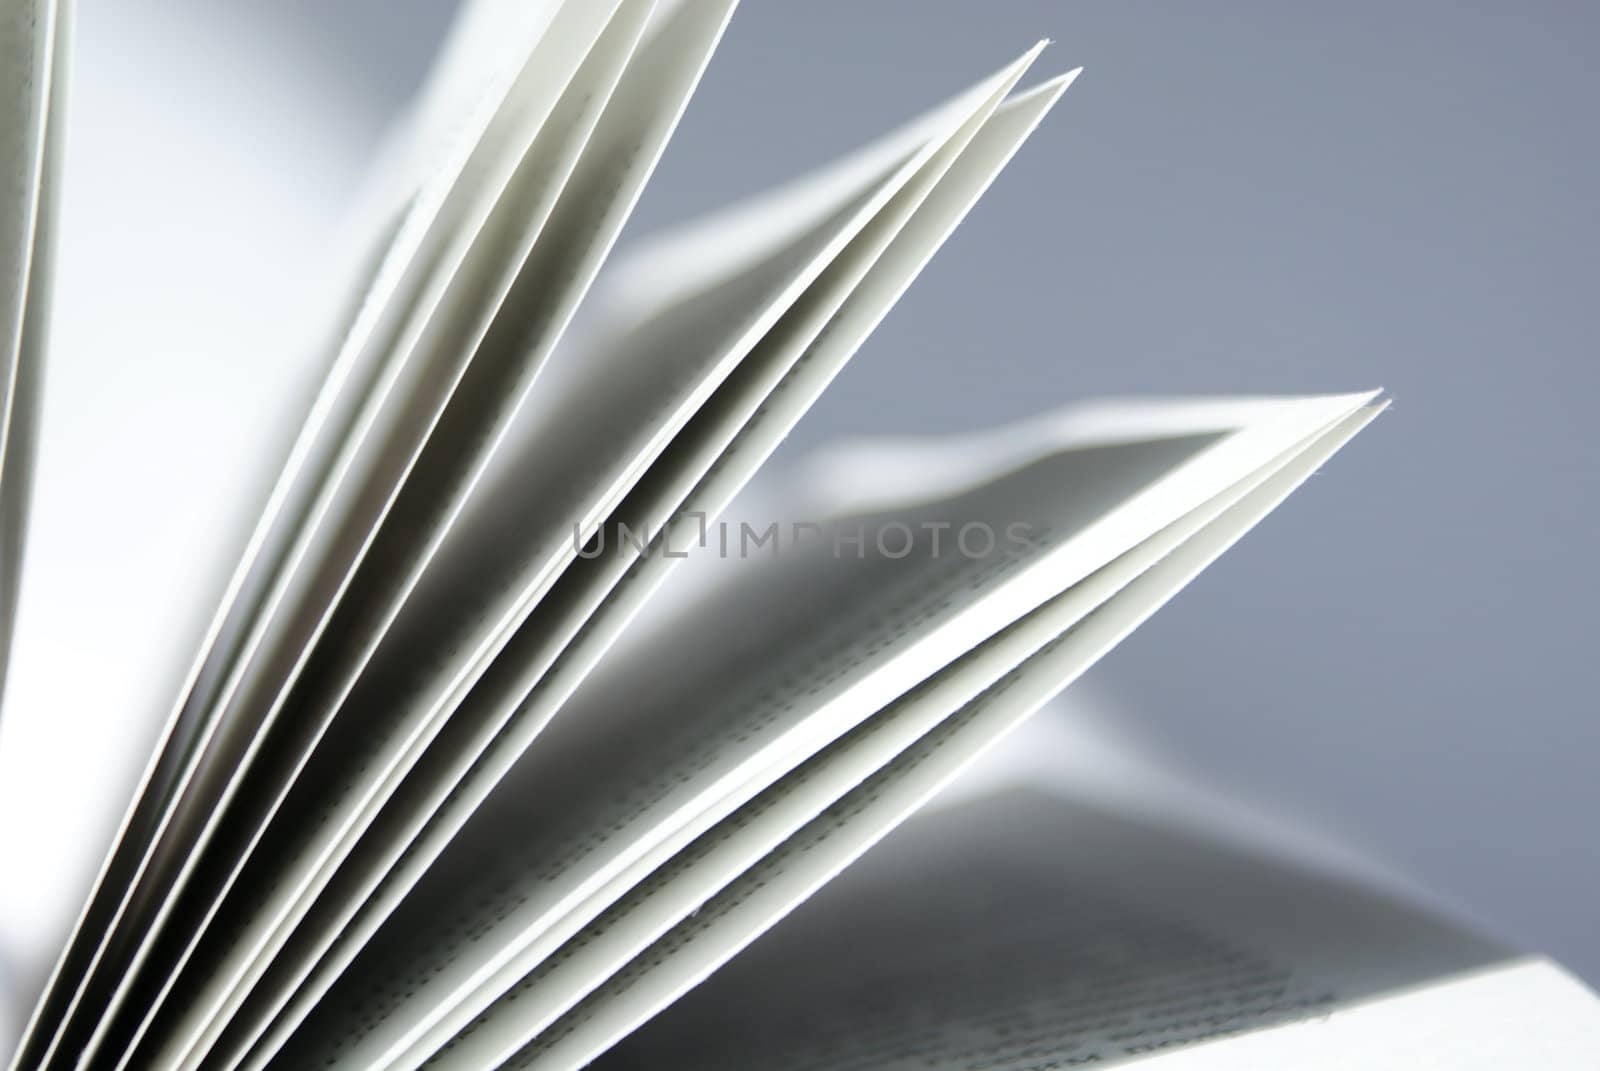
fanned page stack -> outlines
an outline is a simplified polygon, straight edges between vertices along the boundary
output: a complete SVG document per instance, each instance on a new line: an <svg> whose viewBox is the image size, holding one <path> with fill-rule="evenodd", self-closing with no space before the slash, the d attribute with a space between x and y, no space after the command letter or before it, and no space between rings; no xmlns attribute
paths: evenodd
<svg viewBox="0 0 1600 1071"><path fill-rule="evenodd" d="M724 511L1066 91L1074 75L1029 80L1040 46L846 160L638 247L612 267L609 254L732 15L733 0L510 0L469 5L416 109L378 168L360 270L329 348L328 373L227 588L97 879L17 1043L16 1071L571 1068L586 1066L1027 1068L1181 1055L1180 1042L1252 1030L1424 988L1434 1020L1521 983L1535 993L1508 1035L1469 1021L1481 1050L1588 998L1555 971L1341 888L1027 793L930 815L855 877L669 1012L668 1008L909 816L942 785L1105 653L1295 489L1381 409L1373 394L1081 404L989 435L860 446L814 464L823 492L733 524ZM47 284L66 36L61 0L7 0L3 17L5 182L4 615L16 586ZM1274 890L1273 910L1236 911L1223 889ZM1234 1009L1224 1028L1207 1028L1206 997ZM1137 910L1124 887L1161 892ZM1360 1045L1369 1010L1344 1035Z"/></svg>

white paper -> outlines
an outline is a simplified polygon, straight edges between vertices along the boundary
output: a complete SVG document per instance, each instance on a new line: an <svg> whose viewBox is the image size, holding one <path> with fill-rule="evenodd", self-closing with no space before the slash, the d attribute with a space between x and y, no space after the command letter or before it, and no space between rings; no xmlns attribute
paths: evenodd
<svg viewBox="0 0 1600 1071"><path fill-rule="evenodd" d="M884 769L660 941L655 948L592 995L507 1067L578 1068L616 1043L699 982L889 832L984 751L1114 645L1275 506L1371 417L1370 411L1350 418L1173 553L1120 591L1095 614L1051 644Z"/></svg>
<svg viewBox="0 0 1600 1071"><path fill-rule="evenodd" d="M470 249L453 283L471 296L453 300L454 308L430 324L415 344L423 349L458 348L477 357L447 407L378 536L373 555L376 567L360 572L330 630L347 668L329 685L298 695L296 734L280 746L297 769L347 695L375 645L406 598L480 472L489 446L504 427L538 365L538 357L484 352L485 337L503 311L501 304L557 203L557 199L641 33L650 7L648 0L623 0L557 103L484 224L483 238ZM199 998L186 1002L185 1019L200 1024L212 1003ZM234 885L255 841L252 836L214 903ZM180 968L203 935L212 917L208 914L193 927L193 938L178 962ZM288 854L280 853L273 864L282 880L293 880ZM234 955L247 958L259 950L235 937ZM144 1012L140 1035L160 1007L160 997ZM133 1061L136 1048L125 1044L122 1067Z"/></svg>
<svg viewBox="0 0 1600 1071"><path fill-rule="evenodd" d="M674 442L656 468L671 464L664 479L655 469L627 503L657 502L641 508L657 519L633 525L652 532L675 507L715 514L780 439L901 291L1066 84L1060 79L1023 100L956 180L937 185L942 200L935 212L916 211L974 131L953 139L927 162L806 292L808 326L765 338L741 369L742 380L723 385L717 403L688 426L688 443ZM311 922L324 932L313 944L318 956L338 934L342 951L317 970L325 978L295 1000L301 1012L401 895L570 691L674 563L660 554L628 566L631 559L614 554L605 562L578 562L551 598L559 605L569 601L562 592L577 583L599 585L587 596L581 587L568 626L524 628L501 657L511 673L491 673L468 698L451 725L418 774L420 805L407 802L374 833L392 842L389 848L365 844L354 864L372 873L356 895L335 888L334 901ZM495 753L485 762L471 765L534 682L540 683L539 703L517 712L516 734L494 738ZM783 376L808 338L815 338L823 315L844 305L850 309L805 356L805 375ZM607 600L605 624L583 616L617 581L620 569L626 569L626 597ZM366 908L354 934L340 934L353 910L382 878L385 886L378 905ZM427 842L397 857L448 794L451 813L429 826ZM578 656L561 653L579 623L583 623ZM1018 63L992 94L997 99L1022 71ZM556 675L546 682L539 679L556 655L563 655ZM774 375L782 379L785 395L781 404L771 388ZM877 284L857 293L863 271ZM454 787L471 766L473 783ZM727 445L736 430L737 461ZM398 876L387 873L398 861L403 865ZM975 129L988 109L966 125ZM489 722L474 732L469 724Z"/></svg>
<svg viewBox="0 0 1600 1071"><path fill-rule="evenodd" d="M68 20L62 0L22 0L0 12L0 194L0 704L3 698L22 569L37 431L37 413L51 302L55 222L64 118Z"/></svg>
<svg viewBox="0 0 1600 1071"><path fill-rule="evenodd" d="M1272 419L1211 441L1202 438L1062 452L1054 461L979 490L964 506L995 516L1025 519L1050 536L1035 554L999 563L932 559L916 574L886 573L871 587L872 570L832 559L777 570L762 583L738 585L721 604L708 604L674 631L675 639L623 666L613 665L528 755L491 807L440 862L434 886L390 924L417 938L424 959L401 968L377 955L346 984L351 993L366 993L379 977L396 970L428 978L406 1000L414 1006L398 1020L411 1036L388 1044L401 1051L442 1017L494 997L483 985L579 906L595 910L594 894L644 857L669 855L814 752L966 651L1188 511L1179 508L1149 530L1131 518L1156 501L1177 502L1174 486L1208 470L1217 482L1194 497L1194 508L1361 403L1358 397L1285 403ZM479 901L496 922L493 936L460 955L428 944L425 905L473 880L515 891L499 915L499 896ZM1108 527L1139 533L1104 559L1095 550ZM1052 486L1072 473L1094 479L1063 500ZM581 771L609 769L602 782L587 782ZM694 695L718 700L695 710ZM784 636L812 639L785 646ZM806 672L788 677L790 662ZM736 667L741 678L718 679Z"/></svg>
<svg viewBox="0 0 1600 1071"><path fill-rule="evenodd" d="M703 987L596 1066L617 1068L645 1059L654 1068L762 1066L777 1071L829 1068L875 1071L972 1068L1011 1071L1040 1067L1155 1062L1195 1044L1219 1047L1284 1022L1305 1021L1313 1032L1348 1009L1385 996L1402 1001L1418 988L1509 966L1511 954L1452 925L1347 883L1162 826L1151 826L1058 797L1014 790L913 820Z"/></svg>
<svg viewBox="0 0 1600 1071"><path fill-rule="evenodd" d="M646 947L830 805L1065 632L1300 456L1299 446L977 648L767 790L653 874L630 873L616 880L615 904L579 934L564 926L550 943L561 948L531 974L508 967L499 983L506 995L467 1025L433 1058L436 1067L454 1069L497 1066Z"/></svg>

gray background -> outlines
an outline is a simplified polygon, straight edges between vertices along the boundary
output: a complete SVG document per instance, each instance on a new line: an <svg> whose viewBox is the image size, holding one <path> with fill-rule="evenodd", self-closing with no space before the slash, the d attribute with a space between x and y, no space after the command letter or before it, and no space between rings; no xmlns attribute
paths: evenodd
<svg viewBox="0 0 1600 1071"><path fill-rule="evenodd" d="M1597 237L1593 51L1600 11L1592 2L1048 2L1044 0L746 0L639 213L640 229L702 210L816 164L928 106L1049 34L1042 72L1087 67L1054 115L797 433L786 457L839 433L979 427L1091 394L1390 389L1396 406L1285 508L1096 671L1095 690L1153 746L1280 815L1335 829L1496 933L1600 980L1600 727L1595 666L1597 387L1593 348ZM53 355L35 539L0 763L0 838L34 878L0 887L0 944L36 975L78 895L44 878L94 865L106 827L91 793L117 801L155 722L126 727L128 709L155 709L194 639L169 606L203 609L238 542L203 530L219 512L244 519L255 498L236 468L291 411L296 376L274 330L295 321L278 302L305 276L378 133L415 84L450 12L444 0L82 0L68 190L60 353ZM171 587L183 570L201 577L186 596ZM155 129L185 152L151 150Z"/></svg>

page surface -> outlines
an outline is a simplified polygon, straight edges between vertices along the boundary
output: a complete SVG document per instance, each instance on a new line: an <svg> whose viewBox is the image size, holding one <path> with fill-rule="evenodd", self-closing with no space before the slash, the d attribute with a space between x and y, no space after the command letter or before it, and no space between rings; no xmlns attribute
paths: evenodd
<svg viewBox="0 0 1600 1071"><path fill-rule="evenodd" d="M69 19L64 0L22 0L0 12L0 142L0 716L3 712L7 666L20 586L37 436L36 426L50 311L61 148L63 139Z"/></svg>
<svg viewBox="0 0 1600 1071"><path fill-rule="evenodd" d="M462 1027L434 1057L433 1065L454 1069L498 1066L646 947L837 800L1049 644L1058 643L1065 633L1162 559L1205 530L1234 505L1299 458L1304 448L1296 448L1202 508L1169 527L957 661L780 780L652 873L640 866L614 883L627 893L582 931L563 925L546 942L561 947L529 974L508 966L503 993L488 1010Z"/></svg>
<svg viewBox="0 0 1600 1071"><path fill-rule="evenodd" d="M763 583L739 586L673 629L678 641L607 674L527 757L501 797L442 863L436 896L423 889L413 908L390 922L401 932L428 932L429 904L464 879L511 891L508 911L499 913L500 894L483 901L497 934L469 959L436 944L440 969L372 960L347 983L351 993L370 993L375 978L423 974L431 980L412 994L418 1010L398 1021L422 1031L581 902L634 862L686 842L821 746L1056 590L1025 566L1030 554L1067 546L1120 498L1185 458L1209 453L1204 435L1059 454L945 505L957 529L967 515L1031 523L1051 536L1029 551L995 560L829 561L813 555L810 566L778 562ZM1298 410L1311 424L1269 422L1274 449L1259 460L1264 463L1353 403L1343 399ZM975 609L1007 588L1028 593L1017 606L996 609L995 625L973 624ZM763 677L714 683L733 667L762 666ZM584 770L611 769L604 781L585 784ZM519 863L503 850L511 828L519 848ZM615 741L634 742L619 763ZM585 831L606 830L600 844Z"/></svg>
<svg viewBox="0 0 1600 1071"><path fill-rule="evenodd" d="M662 456L616 514L615 524L652 534L672 515L714 516L817 395L1066 85L1059 79L1007 107L1008 119L982 134L983 146L964 153L964 139L954 139L931 159L808 290ZM419 828L414 818L396 834L389 832L413 808L423 820L448 799L453 830L560 703L673 565L678 553L652 553L637 561L612 543L601 560L574 563L530 623L500 658L512 671L493 670L472 693L411 780L419 782L397 815L386 814L374 835L391 840L393 847L365 843L354 865L367 869L365 884L368 891L382 878L381 901L393 902L451 835L439 821L429 825L429 845L397 855ZM373 908L363 908L357 935L339 932L366 894L336 889L311 924L325 935L315 939L313 956L320 955L336 935L346 958L373 924ZM517 711L515 737L494 738L495 757L488 763L472 764L517 701L537 681L537 704ZM582 609L562 631L551 629L546 611L567 602L591 606L603 598L604 621ZM929 183L936 184L937 209L920 211ZM583 623L577 651L562 651L579 620ZM293 965L273 963L273 975L295 977ZM474 785L452 788L471 766ZM961 174L941 179L957 154ZM551 679L540 679L558 652L561 658ZM295 999L304 1008L318 987ZM819 335L818 323L832 312L832 319ZM285 954L303 955L298 940ZM337 965L318 965L324 978ZM387 875L398 860L402 875Z"/></svg>
<svg viewBox="0 0 1600 1071"><path fill-rule="evenodd" d="M1272 509L1320 464L1371 419L1371 410L1353 415L1303 450L1297 457L1103 604L1095 613L1046 646L840 802L653 946L648 952L580 1004L518 1057L514 1066L578 1067L615 1043L706 976L909 815L935 791L1118 642Z"/></svg>
<svg viewBox="0 0 1600 1071"><path fill-rule="evenodd" d="M337 614L329 624L331 641L321 645L308 682L293 695L296 724L291 732L280 732L256 777L268 799L284 793L350 691L473 486L490 449L539 367L540 352L494 352L489 339L516 274L529 269L528 258L558 203L558 197L637 42L650 8L649 0L624 0L604 27L553 108L484 225L485 239L470 248L453 285L468 290L471 298L455 297L452 309L428 325L414 343L421 348L455 348L474 357L474 363L457 387ZM134 1061L137 1042L143 1035L207 926L218 899L230 890L279 803L265 803L253 821L239 819L223 840L233 840L233 858L209 863L209 873L175 911L201 915L184 948L170 947L165 955L177 965L165 971L161 990L135 1010L143 1016L131 1040L121 1042L123 1067ZM290 860L279 848L278 858L265 863L281 881ZM208 1005L192 1000L186 1012L190 1019L203 1018ZM252 950L244 935L233 935L232 946L246 955ZM522 323L524 309L509 312Z"/></svg>
<svg viewBox="0 0 1600 1071"><path fill-rule="evenodd" d="M870 1071L934 1067L1018 1071L1045 1063L1097 1065L1139 1061L1212 1037L1259 1030L1285 1020L1326 1017L1342 1006L1505 962L1509 953L1442 922L1337 882L1046 796L1023 792L962 805L914 820L677 1006L601 1062L602 1067L758 1066L779 1071L828 1068Z"/></svg>
<svg viewBox="0 0 1600 1071"><path fill-rule="evenodd" d="M540 37L500 74L425 177L398 199L396 220L374 212L374 254L324 384L197 656L75 936L61 960L28 1042L28 1055L40 1057L61 1045L65 1023L81 1004L97 1005L108 996L104 978L87 987L95 973L128 979L124 965L145 955L148 947L118 930L124 919L170 909L171 893L186 882L194 844L208 837L276 709L266 698L295 678L339 591L341 567L362 552L362 521L383 507L386 491L354 472L408 463L412 453L393 441L427 420L402 398L431 372L391 345L408 314L427 314L436 302L423 292L459 262L463 238L474 234L531 132L542 123L558 63L532 63L541 44L552 54L565 54L601 5L572 5L562 32ZM142 926L139 934L150 935L160 927Z"/></svg>

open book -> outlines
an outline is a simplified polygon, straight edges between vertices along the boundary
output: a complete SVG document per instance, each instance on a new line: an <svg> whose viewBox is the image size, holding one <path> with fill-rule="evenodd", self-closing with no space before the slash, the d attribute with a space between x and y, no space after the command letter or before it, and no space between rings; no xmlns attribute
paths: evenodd
<svg viewBox="0 0 1600 1071"><path fill-rule="evenodd" d="M926 818L926 830L894 842L909 860L900 889L873 869L731 974L667 1010L1104 654L1286 497L1381 410L1375 394L1077 404L990 434L864 445L818 459L812 488L730 521L735 498L1057 102L1073 77L1029 78L1041 45L844 160L611 259L614 246L733 12L734 0L488 0L468 6L418 104L378 167L340 321L330 328L326 379L266 501L83 907L27 1018L11 1067L34 1070L579 1067L597 1059L692 1067L1061 1066L982 1040L1007 1015L1029 1025L1028 1054L1061 1050L1088 1027L1056 998L1098 988L1244 1001L1234 1023L1261 1026L1496 961L1485 944L1421 927L1403 970L1317 941L1348 932L1283 916L1200 915L1196 934L1143 929L1116 882L1263 882L1358 929L1369 905L1124 823L1015 795ZM5 343L2 611L7 622L20 572L35 394L41 373L68 47L64 0L12 0L2 9ZM1261 922L1260 960L1203 931ZM1004 920L966 910L991 886L1015 890ZM1283 980L1280 963L1327 954L1333 965ZM1373 925L1407 928L1412 916L1372 906Z"/></svg>

